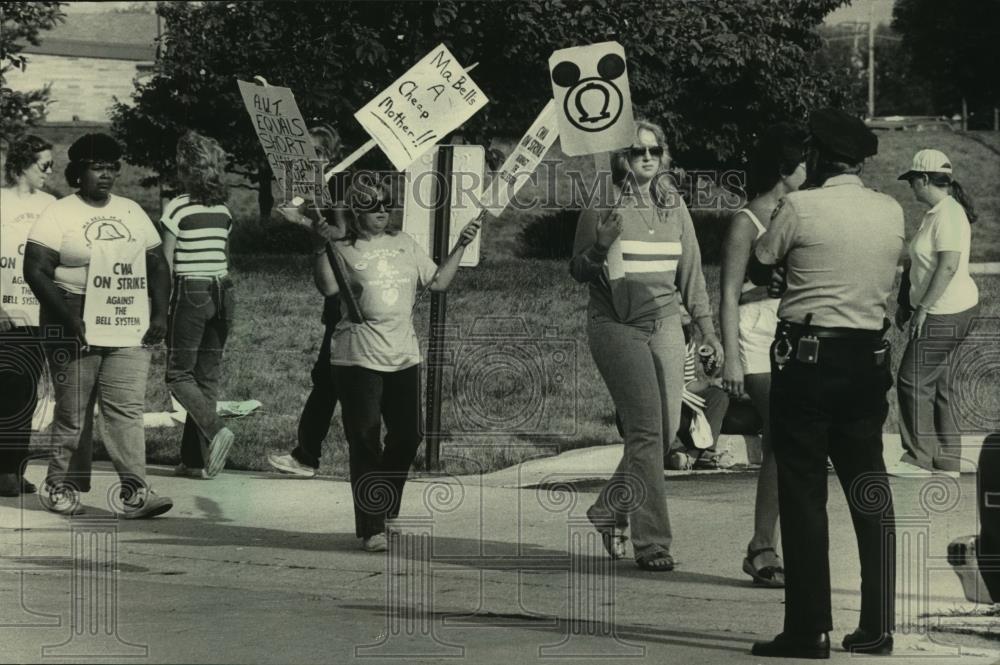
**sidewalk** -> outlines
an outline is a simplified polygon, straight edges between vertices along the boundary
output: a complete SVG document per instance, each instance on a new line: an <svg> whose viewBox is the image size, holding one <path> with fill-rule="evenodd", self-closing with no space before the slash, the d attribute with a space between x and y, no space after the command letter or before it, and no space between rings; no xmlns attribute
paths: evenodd
<svg viewBox="0 0 1000 665"><path fill-rule="evenodd" d="M0 500L0 642L7 662L134 662L346 662L366 655L373 662L435 662L451 657L478 663L533 663L564 655L573 664L589 657L630 658L637 663L753 663L749 645L781 630L783 592L755 588L740 570L753 504L754 474L726 474L668 479L678 569L672 573L640 572L630 560L610 562L582 513L593 499L591 493L504 487L516 469L480 477L418 478L408 486L401 520L405 535L388 556L363 553L354 537L349 484L325 479L303 481L253 473L225 473L212 482L172 477L164 467L149 470L156 490L175 499L175 509L163 518L142 522L117 522L101 507L113 479L108 465L99 465L93 491L84 497L89 514L68 520L40 510L36 496ZM952 644L975 644L971 650L939 646L920 636L928 625L920 614L970 608L944 558L944 547L953 537L974 531L973 477L939 488L919 480L893 481L901 523L898 663L995 663L1000 655L965 637L951 637ZM849 662L837 644L857 624L859 599L856 549L843 495L830 477L831 550L836 661ZM521 467L521 476L567 478L598 471L580 464L588 455L575 453ZM36 462L27 475L38 483L45 469Z"/></svg>

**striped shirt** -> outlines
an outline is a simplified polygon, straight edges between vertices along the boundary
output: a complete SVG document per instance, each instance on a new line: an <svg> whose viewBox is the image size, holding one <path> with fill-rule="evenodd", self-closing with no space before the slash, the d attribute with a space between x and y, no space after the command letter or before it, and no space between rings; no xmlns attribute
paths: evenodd
<svg viewBox="0 0 1000 665"><path fill-rule="evenodd" d="M228 241L232 223L231 213L224 204L209 206L191 201L189 194L182 194L169 202L164 209L161 222L164 228L177 237L173 258L174 273L179 276L225 276L228 271Z"/></svg>

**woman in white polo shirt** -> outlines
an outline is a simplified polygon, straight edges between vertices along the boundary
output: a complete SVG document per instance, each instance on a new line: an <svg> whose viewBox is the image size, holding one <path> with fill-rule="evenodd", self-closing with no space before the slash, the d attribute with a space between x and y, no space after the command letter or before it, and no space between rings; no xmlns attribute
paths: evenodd
<svg viewBox="0 0 1000 665"><path fill-rule="evenodd" d="M898 179L908 181L917 200L931 207L909 244L909 265L904 274L896 317L900 329L909 321L910 341L903 355L898 376L898 395L900 411L900 429L904 453L897 471L915 473L960 471L960 435L954 419L954 378L948 370L954 351L962 342L979 310L978 288L969 273L971 225L977 219L972 202L952 176L952 164L945 154L936 150L921 150L915 155L911 168Z"/></svg>

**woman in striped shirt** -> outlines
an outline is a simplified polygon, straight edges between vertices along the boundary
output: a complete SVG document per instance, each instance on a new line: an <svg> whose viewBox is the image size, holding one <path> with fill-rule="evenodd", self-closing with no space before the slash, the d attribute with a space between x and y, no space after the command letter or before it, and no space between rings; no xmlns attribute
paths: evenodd
<svg viewBox="0 0 1000 665"><path fill-rule="evenodd" d="M161 221L164 231L163 246L174 277L174 283L169 309L166 381L168 388L187 413L181 448L181 462L176 469L177 474L212 479L223 467L234 437L216 412L223 349L232 324L235 304L233 284L228 275L228 243L232 219L227 207L228 187L223 181L225 153L214 139L189 131L178 141L177 152L178 179L184 193L171 200L164 209Z"/></svg>
<svg viewBox="0 0 1000 665"><path fill-rule="evenodd" d="M657 571L672 571L671 536L663 474L663 447L675 437L680 418L685 350L679 303L681 299L721 364L724 353L715 332L693 224L685 204L666 177L665 137L661 128L652 123L637 120L636 141L630 149L612 156L612 174L621 196L612 210L589 207L578 221L571 272L576 281L589 284L588 337L591 353L623 421L625 451L617 470L587 513L613 559L625 556L623 528L630 526L635 560L640 568Z"/></svg>

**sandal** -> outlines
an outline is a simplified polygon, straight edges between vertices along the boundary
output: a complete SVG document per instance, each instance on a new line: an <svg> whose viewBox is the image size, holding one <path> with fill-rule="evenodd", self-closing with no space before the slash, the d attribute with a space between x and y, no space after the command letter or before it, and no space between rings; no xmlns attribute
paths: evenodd
<svg viewBox="0 0 1000 665"><path fill-rule="evenodd" d="M603 546L613 560L623 559L626 555L626 548L625 544L628 539L628 537L619 531L614 524L598 518L591 513L595 506L591 506L586 512L587 517L596 530L601 534Z"/></svg>
<svg viewBox="0 0 1000 665"><path fill-rule="evenodd" d="M661 550L650 554L636 557L636 563L639 568L643 570L657 572L668 572L674 570L675 562L672 556L666 552Z"/></svg>
<svg viewBox="0 0 1000 665"><path fill-rule="evenodd" d="M743 561L742 567L743 571L752 577L755 585L764 586L770 588L784 588L785 584L784 577L784 569L780 566L765 566L759 569L755 567L753 561L761 554L769 551L776 553L774 547L767 547L753 550L748 547L746 558Z"/></svg>

